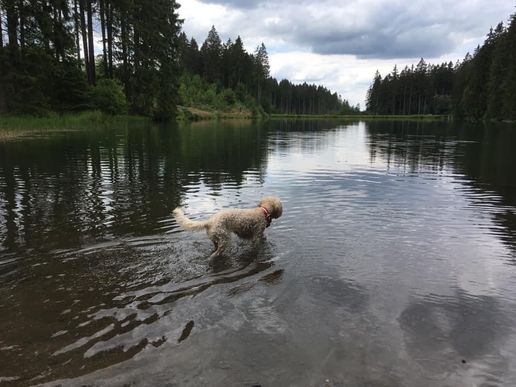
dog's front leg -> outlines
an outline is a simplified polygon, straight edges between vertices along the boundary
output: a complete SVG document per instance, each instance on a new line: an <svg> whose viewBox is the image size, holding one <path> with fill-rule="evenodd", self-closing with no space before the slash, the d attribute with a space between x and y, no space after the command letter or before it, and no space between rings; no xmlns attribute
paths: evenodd
<svg viewBox="0 0 516 387"><path fill-rule="evenodd" d="M263 241L266 239L264 234L262 233L259 233L255 234L251 241L251 244L253 248L254 249L258 248L262 241Z"/></svg>

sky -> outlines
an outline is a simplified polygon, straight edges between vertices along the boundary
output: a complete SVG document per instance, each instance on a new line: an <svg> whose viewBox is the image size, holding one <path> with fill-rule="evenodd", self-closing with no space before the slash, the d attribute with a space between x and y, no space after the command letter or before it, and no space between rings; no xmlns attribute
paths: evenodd
<svg viewBox="0 0 516 387"><path fill-rule="evenodd" d="M506 23L512 13L516 12L516 0L311 0L180 0L179 16L184 20L183 29L189 37L194 37L201 46L213 24L223 41L241 36L247 51L252 53L262 41L267 48L271 69L271 75L279 80L286 78L295 83L307 82L325 86L340 95L354 105L359 104L364 109L367 90L377 69L384 77L396 64L400 70L407 65L416 64L422 56L428 63L438 63L461 60L467 52L473 52L477 45L482 44L489 29L502 21Z"/></svg>

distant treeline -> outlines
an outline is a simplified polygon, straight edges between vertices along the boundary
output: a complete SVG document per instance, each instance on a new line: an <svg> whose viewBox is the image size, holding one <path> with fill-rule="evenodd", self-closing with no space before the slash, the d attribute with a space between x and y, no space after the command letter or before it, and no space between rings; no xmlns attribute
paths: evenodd
<svg viewBox="0 0 516 387"><path fill-rule="evenodd" d="M227 98L232 98L230 90L235 93L235 98L242 100L248 95L252 96L262 110L268 113L304 114L346 114L358 112L358 108L353 107L336 93L333 93L325 87L306 84L293 84L287 80L278 81L270 76L270 68L268 54L264 44L259 45L253 54L247 53L239 36L234 41L230 39L223 44L216 30L213 26L206 39L200 48L195 38L188 39L185 33L181 33L179 41L180 62L182 70L190 77L186 79L197 76L209 84L215 85L218 90L226 90L225 94Z"/></svg>
<svg viewBox="0 0 516 387"><path fill-rule="evenodd" d="M491 29L483 45L477 47L472 57L469 52L461 63L444 63L440 65L428 65L422 58L416 67L405 67L400 73L395 65L393 72L383 77L377 72L367 95L367 111L376 114L451 114L458 117L467 117L477 119L516 119L516 15L512 15L508 26L499 23L495 29Z"/></svg>
<svg viewBox="0 0 516 387"><path fill-rule="evenodd" d="M177 104L227 110L246 109L258 114L265 112L306 113L348 113L354 110L336 94L323 87L312 85L294 85L285 80L278 82L270 77L267 52L263 44L252 54L247 53L240 38L222 44L214 27L200 49L194 39L189 40L181 30L181 23L177 14L178 3L174 0L53 0L39 1L17 0L0 0L0 112L39 114L90 109L100 109L110 113L128 112L163 119L173 118Z"/></svg>

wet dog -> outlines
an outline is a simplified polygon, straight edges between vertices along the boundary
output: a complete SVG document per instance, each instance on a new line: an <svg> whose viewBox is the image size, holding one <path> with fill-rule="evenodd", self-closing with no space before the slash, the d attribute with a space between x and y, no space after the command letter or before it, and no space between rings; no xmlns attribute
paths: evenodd
<svg viewBox="0 0 516 387"><path fill-rule="evenodd" d="M282 204L279 198L271 196L262 198L256 208L248 209L231 209L223 210L213 215L209 219L202 221L194 221L187 218L181 208L176 208L173 213L177 223L187 230L201 230L206 229L208 236L214 245L214 250L210 256L212 258L221 255L224 250L230 242L231 232L237 235L241 238L250 240L257 243L263 235L264 230L271 224L272 219L279 218L282 214Z"/></svg>

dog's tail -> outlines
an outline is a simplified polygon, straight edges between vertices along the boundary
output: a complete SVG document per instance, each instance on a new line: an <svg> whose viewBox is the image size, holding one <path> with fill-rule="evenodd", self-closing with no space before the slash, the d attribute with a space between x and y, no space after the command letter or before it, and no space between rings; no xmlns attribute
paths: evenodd
<svg viewBox="0 0 516 387"><path fill-rule="evenodd" d="M204 221L195 221L191 220L187 217L185 215L181 208L177 207L177 208L173 210L173 215L178 224L183 228L187 230L196 231L202 230L208 226L209 222L208 220Z"/></svg>

